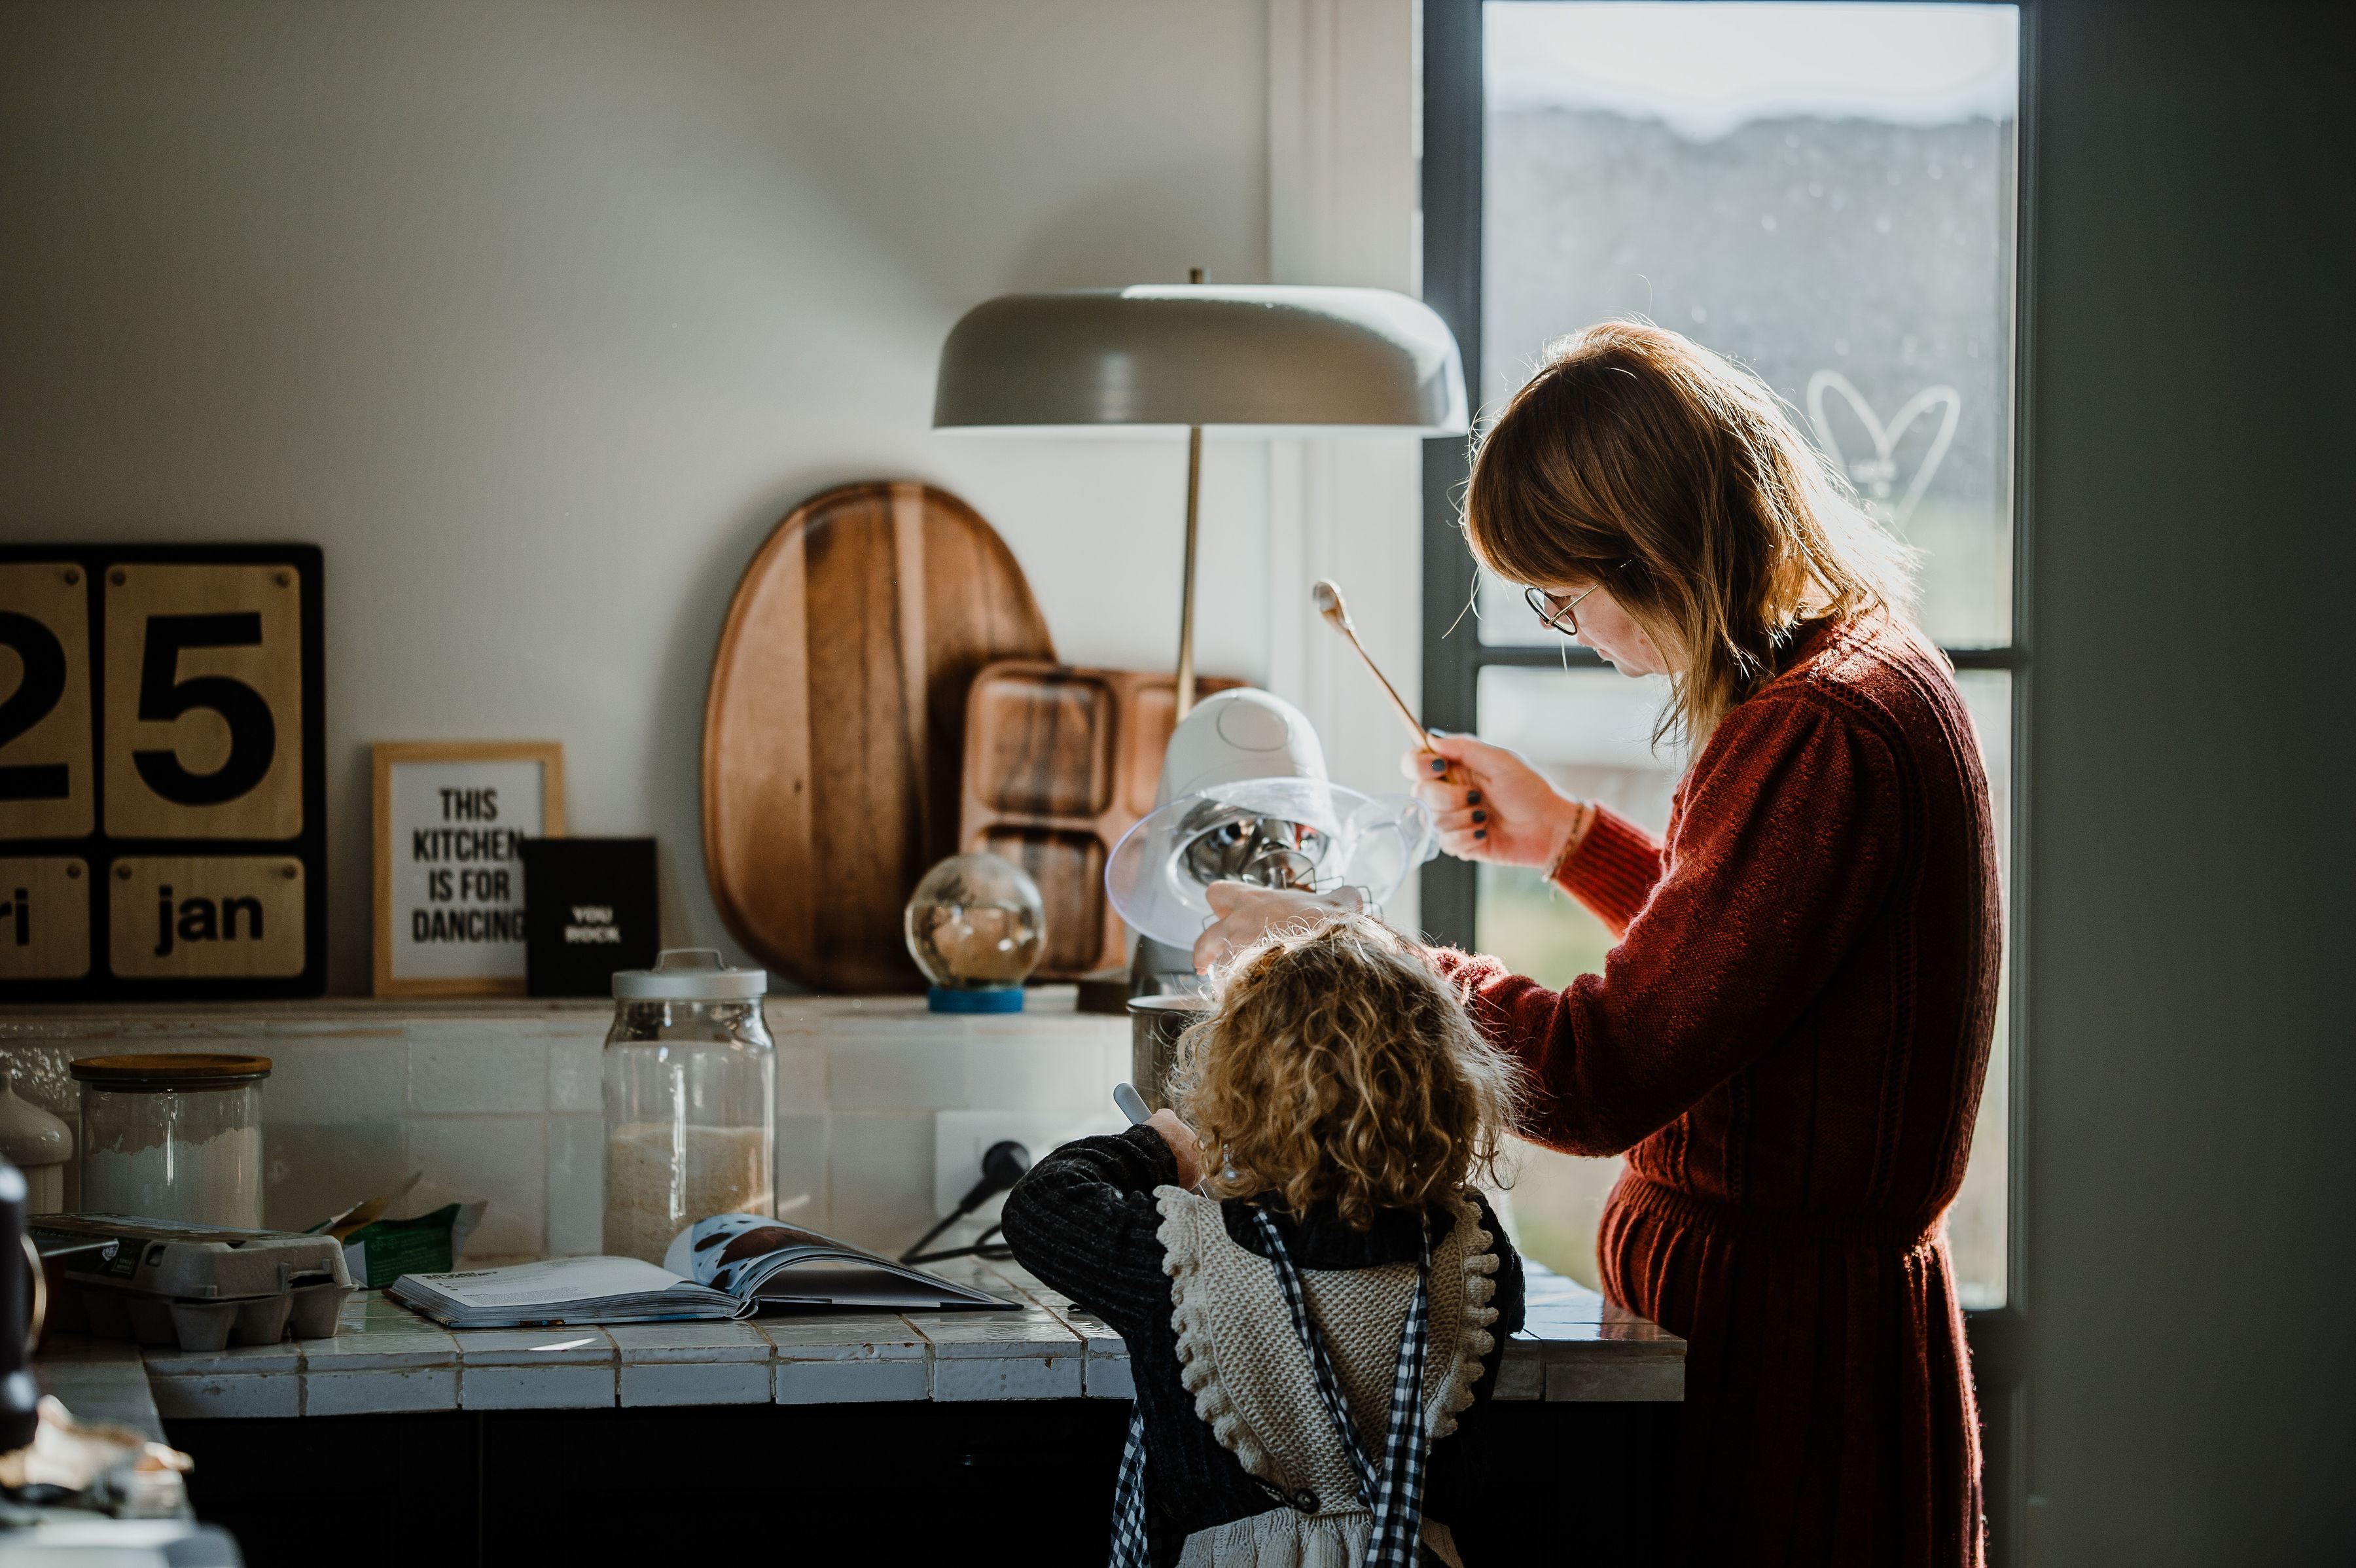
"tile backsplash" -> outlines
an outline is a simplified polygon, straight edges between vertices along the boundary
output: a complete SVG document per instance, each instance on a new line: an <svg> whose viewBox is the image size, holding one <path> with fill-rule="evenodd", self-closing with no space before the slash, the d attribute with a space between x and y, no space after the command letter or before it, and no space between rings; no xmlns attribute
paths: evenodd
<svg viewBox="0 0 2356 1568"><path fill-rule="evenodd" d="M598 1251L602 1222L602 1047L612 1008L604 1002L360 1003L0 1009L0 1052L20 1094L78 1126L79 1092L67 1069L76 1058L132 1052L252 1051L274 1062L262 1095L266 1225L299 1230L423 1171L404 1212L422 1212L454 1200L488 1199L489 1208L466 1253L475 1264ZM1127 1020L1073 1012L1070 987L1038 987L1019 1015L935 1015L919 998L775 997L765 1007L777 1053L776 1189L781 1215L866 1246L898 1251L934 1219L935 1112L1002 1111L1070 1117L1076 1125L1108 1118L1110 1088L1130 1073ZM67 1169L67 1206L79 1203L79 1162Z"/></svg>

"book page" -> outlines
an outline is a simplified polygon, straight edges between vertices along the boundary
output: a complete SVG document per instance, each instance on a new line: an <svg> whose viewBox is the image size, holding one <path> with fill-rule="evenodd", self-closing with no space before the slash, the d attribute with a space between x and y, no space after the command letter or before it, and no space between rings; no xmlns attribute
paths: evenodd
<svg viewBox="0 0 2356 1568"><path fill-rule="evenodd" d="M463 1307L497 1307L564 1304L611 1297L676 1291L701 1296L705 1293L669 1272L639 1260L616 1257L582 1257L520 1264L488 1270L462 1271L410 1276Z"/></svg>
<svg viewBox="0 0 2356 1568"><path fill-rule="evenodd" d="M666 1254L666 1265L701 1283L740 1299L831 1301L841 1305L1002 1306L1008 1305L995 1297L809 1230L762 1216L727 1213L699 1220L675 1237ZM843 1273L856 1273L862 1282L855 1286L842 1280Z"/></svg>
<svg viewBox="0 0 2356 1568"><path fill-rule="evenodd" d="M697 1221L674 1239L665 1255L666 1266L701 1284L738 1294L744 1294L748 1276L758 1276L804 1258L818 1256L851 1258L889 1267L888 1260L826 1236L764 1216L738 1213L716 1215Z"/></svg>
<svg viewBox="0 0 2356 1568"><path fill-rule="evenodd" d="M786 1267L765 1276L755 1288L754 1295L760 1302L937 1309L957 1305L1001 1306L1007 1305L957 1284L902 1268L884 1269L849 1262L825 1262Z"/></svg>

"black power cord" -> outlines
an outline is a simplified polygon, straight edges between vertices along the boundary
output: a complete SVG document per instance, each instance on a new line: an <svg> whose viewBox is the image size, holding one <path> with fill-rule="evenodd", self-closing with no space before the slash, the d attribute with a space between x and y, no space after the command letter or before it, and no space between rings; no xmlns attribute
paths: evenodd
<svg viewBox="0 0 2356 1568"><path fill-rule="evenodd" d="M955 1211L937 1224L898 1259L901 1263L916 1264L969 1256L1001 1262L1012 1257L1011 1250L1002 1243L991 1244L987 1239L1001 1230L996 1224L988 1228L975 1245L927 1253L924 1249L957 1222L966 1218L993 1197L1010 1189L1026 1174L1033 1163L1026 1148L1012 1140L1001 1140L986 1150L981 1162L981 1179L967 1193Z"/></svg>

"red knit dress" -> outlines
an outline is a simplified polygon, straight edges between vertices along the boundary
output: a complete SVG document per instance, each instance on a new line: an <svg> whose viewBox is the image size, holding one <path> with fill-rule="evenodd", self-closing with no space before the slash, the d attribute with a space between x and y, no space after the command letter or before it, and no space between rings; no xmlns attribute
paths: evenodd
<svg viewBox="0 0 2356 1568"><path fill-rule="evenodd" d="M1981 1562L1979 1453L1969 1366L1943 1218L1963 1178L1991 1040L1999 958L1999 896L1990 805L1971 723L1944 660L1913 635L1878 619L1813 630L1782 675L1725 715L1678 788L1665 844L1605 811L1562 869L1559 882L1620 936L1604 971L1555 993L1484 958L1435 954L1466 986L1483 1031L1526 1063L1535 1086L1526 1135L1572 1155L1628 1156L1602 1219L1598 1252L1608 1295L1688 1339L1680 1561L1696 1564L1957 1565Z"/></svg>

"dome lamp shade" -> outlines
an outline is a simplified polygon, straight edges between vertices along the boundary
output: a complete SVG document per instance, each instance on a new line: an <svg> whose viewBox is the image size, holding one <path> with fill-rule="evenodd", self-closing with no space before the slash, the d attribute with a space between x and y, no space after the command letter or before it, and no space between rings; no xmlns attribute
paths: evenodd
<svg viewBox="0 0 2356 1568"><path fill-rule="evenodd" d="M1441 436L1466 432L1467 402L1459 351L1449 328L1428 306L1391 291L1364 288L1195 285L1004 295L972 308L953 328L941 353L933 424L941 430L1123 425L1298 427L1363 426Z"/></svg>
<svg viewBox="0 0 2356 1568"><path fill-rule="evenodd" d="M1202 438L1205 428L1231 428L1265 435L1375 431L1436 436L1465 435L1470 424L1459 347L1442 318L1421 302L1386 289L1293 285L1206 285L1197 273L1192 285L1008 295L974 306L954 326L940 353L933 427L982 433L1076 434L1125 427L1183 428L1188 435L1188 478L1175 715L1183 718L1194 695L1193 630Z"/></svg>

